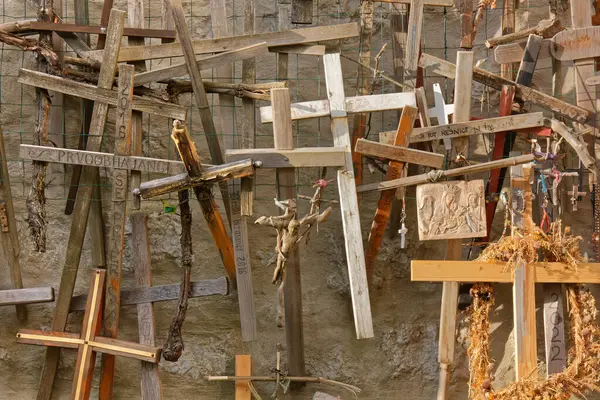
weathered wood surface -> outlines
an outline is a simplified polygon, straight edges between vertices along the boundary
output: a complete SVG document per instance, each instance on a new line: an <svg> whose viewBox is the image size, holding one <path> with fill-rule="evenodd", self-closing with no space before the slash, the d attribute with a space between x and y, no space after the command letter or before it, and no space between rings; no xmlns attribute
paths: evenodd
<svg viewBox="0 0 600 400"><path fill-rule="evenodd" d="M133 190L134 195L140 195L146 199L173 192L188 189L200 185L208 185L231 179L248 177L254 174L255 170L255 164L249 159L243 160L210 167L206 169L197 177L192 177L186 173L145 182L142 183L139 188Z"/></svg>
<svg viewBox="0 0 600 400"><path fill-rule="evenodd" d="M204 70L218 67L224 64L242 60L266 54L268 49L265 42L261 42L248 46L235 49L214 55L200 58L196 60L199 69ZM187 65L184 63L177 64L136 74L135 79L135 85L138 86L154 82L176 78L181 76L188 75Z"/></svg>
<svg viewBox="0 0 600 400"><path fill-rule="evenodd" d="M287 150L273 149L252 149L226 150L226 158L228 162L240 161L250 159L254 162L260 162L262 168L291 168L333 166L344 166L346 149L338 147L317 147L313 148L300 148Z"/></svg>
<svg viewBox="0 0 600 400"><path fill-rule="evenodd" d="M306 375L305 362L304 341L300 259L298 246L294 246L287 256L283 278L285 282L283 288L283 303L285 318L286 349L288 354L288 367L290 375L297 376L302 376ZM292 150L294 143L290 104L290 94L288 88L271 90L271 102L273 106L273 125L274 147L279 150ZM294 168L280 168L276 170L277 178L277 198L281 200L296 199L296 176Z"/></svg>
<svg viewBox="0 0 600 400"><path fill-rule="evenodd" d="M373 327L365 262L362 239L356 187L354 180L351 154L350 149L351 143L347 117L347 113L340 57L340 53L327 54L323 57L327 89L331 113L331 128L334 146L347 147L346 168L338 170L337 179L340 197L340 203L345 241L345 246L356 334L358 339L374 337Z"/></svg>
<svg viewBox="0 0 600 400"><path fill-rule="evenodd" d="M516 78L516 82L521 85L530 86L533 84L533 77L542 43L542 37L535 35L529 35L523 56L520 63Z"/></svg>
<svg viewBox="0 0 600 400"><path fill-rule="evenodd" d="M148 225L148 214L143 212L135 212L130 217L132 232L132 260L136 282L136 288L147 289L152 286L151 259ZM157 333L156 331L154 305L151 301L137 304L139 343L148 346L155 346ZM158 400L162 399L162 388L157 364L141 361L141 388L142 400ZM121 291L121 299L120 303L123 304L123 291Z"/></svg>
<svg viewBox="0 0 600 400"><path fill-rule="evenodd" d="M455 3L455 0L425 0L423 5L430 6L434 6L453 7ZM410 4L411 4L411 0L378 0L378 2L389 3Z"/></svg>
<svg viewBox="0 0 600 400"><path fill-rule="evenodd" d="M374 268L387 225L389 221L392 206L392 202L396 194L394 190L381 192L369 234L366 255L365 254L368 281L372 283L372 277L374 272ZM395 136L391 142L396 147L403 147L408 145L408 138L413 127L418 113L418 109L411 107L405 107L402 112ZM389 161L386 176L387 180L401 177L406 163L397 161Z"/></svg>
<svg viewBox="0 0 600 400"><path fill-rule="evenodd" d="M454 92L454 110L453 121L458 123L469 122L471 113L471 99L473 76L472 72L474 65L474 53L470 51L458 51L457 56L456 70ZM465 156L469 154L469 137L460 137L452 140L452 151L454 155L461 155Z"/></svg>
<svg viewBox="0 0 600 400"><path fill-rule="evenodd" d="M224 164L224 159L207 96L202 81L202 75L195 58L193 43L186 21L181 0L171 0L173 18L179 41L179 47L184 57L192 85L194 97L200 116L202 126L213 164ZM215 201L210 190L195 187L196 196L203 199L200 203L216 243L219 248L230 279L235 282L235 268L233 260L233 250L220 215L217 210ZM191 177L200 175L202 169L192 142L190 149L189 160L182 158L184 164L189 161L194 163L185 165ZM223 204L229 221L231 220L228 186L224 181L219 184ZM171 44L166 44L158 46L171 46ZM182 149L178 149L182 157ZM200 196L203 191L204 195Z"/></svg>
<svg viewBox="0 0 600 400"><path fill-rule="evenodd" d="M565 317L564 299L562 286L559 282L555 284L543 284L544 298L543 314L544 324L546 371L547 378L553 374L562 372L567 366L567 358L565 338L565 329L564 325Z"/></svg>
<svg viewBox="0 0 600 400"><path fill-rule="evenodd" d="M2 126L0 124L0 168L2 181L0 187L0 195L4 203L0 207L3 206L6 214L6 223L8 226L8 232L0 232L0 235L4 257L8 265L11 283L14 289L22 289L23 285L20 266L20 246L14 208L6 151ZM23 321L27 319L27 309L21 305L16 305L17 320Z"/></svg>
<svg viewBox="0 0 600 400"><path fill-rule="evenodd" d="M500 45L514 42L526 38L530 35L537 35L546 38L551 38L564 29L561 24L560 20L557 18L551 18L553 19L540 20L536 26L498 37L486 40L485 44L487 48L491 48Z"/></svg>
<svg viewBox="0 0 600 400"><path fill-rule="evenodd" d="M433 168L440 169L443 165L445 157L444 155L435 153L382 143L366 140L368 139L358 139L356 146L355 151L368 156L377 157L389 160L419 165L427 166Z"/></svg>
<svg viewBox="0 0 600 400"><path fill-rule="evenodd" d="M401 109L406 105L416 107L416 100L413 92L407 92L405 93L393 93L365 96L348 97L344 99L345 113L363 113ZM297 120L329 116L331 112L329 100L317 100L291 104L292 116L292 120ZM260 108L261 120L262 123L268 123L272 122L272 106L265 106Z"/></svg>
<svg viewBox="0 0 600 400"><path fill-rule="evenodd" d="M313 396L312 400L341 400L341 397L337 396L338 397L335 397L323 392L316 392Z"/></svg>
<svg viewBox="0 0 600 400"><path fill-rule="evenodd" d="M321 56L325 54L326 50L326 45L305 45L301 44L299 45L281 46L269 48L269 52L276 53L299 54L302 55L308 55Z"/></svg>
<svg viewBox="0 0 600 400"><path fill-rule="evenodd" d="M541 107L569 118L581 123L585 123L591 117L591 112L579 106L572 105L552 96L501 77L480 68L473 68L473 80L493 88L497 90L501 90L503 85L508 85L515 86L515 98L522 101L529 101ZM454 79L456 72L456 65L425 53L423 53L420 60L420 66L424 68L428 68L437 74Z"/></svg>
<svg viewBox="0 0 600 400"><path fill-rule="evenodd" d="M265 41L268 47L286 46L343 39L359 36L357 23L342 24L307 28L278 32L274 32L207 40L193 40L193 53L202 54L228 51L239 48L258 44ZM118 61L132 61L183 56L183 53L178 43L154 45L140 47L131 47L125 48L120 52ZM91 51L85 54L90 59L100 61L102 57L102 51Z"/></svg>
<svg viewBox="0 0 600 400"><path fill-rule="evenodd" d="M520 43L514 43L506 44L495 47L494 54L495 61L500 64L515 63L520 61L523 57L526 42L522 42ZM539 59L546 59L552 57L550 50L550 48L554 43L548 39L543 39L538 58Z"/></svg>
<svg viewBox="0 0 600 400"><path fill-rule="evenodd" d="M252 364L250 355L235 355L235 370L236 376L252 376ZM237 380L235 383L235 400L252 400L252 395L249 388L249 381L243 380Z"/></svg>
<svg viewBox="0 0 600 400"><path fill-rule="evenodd" d="M291 23L296 24L312 24L313 14L313 0L292 0L291 17Z"/></svg>
<svg viewBox="0 0 600 400"><path fill-rule="evenodd" d="M109 243L107 261L107 278L105 298L103 329L106 337L117 338L120 313L120 299L126 217L127 200L129 192L129 179L127 170L115 167L112 172L112 193L111 210L109 216ZM118 86L117 90L118 94L116 114L116 124L114 134L114 154L128 156L131 151L131 138L134 65L120 64L119 69ZM102 358L101 398L110 399L113 386L116 360L113 354L104 354Z"/></svg>
<svg viewBox="0 0 600 400"><path fill-rule="evenodd" d="M434 174L429 173L391 180L377 183L361 185L356 189L359 193L376 190L383 190L401 187L412 186L429 182L438 174L440 179L459 176L471 173L481 172L509 166L522 164L530 162L534 160L534 156L530 154L487 162L443 171L439 170Z"/></svg>
<svg viewBox="0 0 600 400"><path fill-rule="evenodd" d="M98 34L106 34L106 27L101 26L85 25L62 23L53 23L30 21L28 25L31 30L36 31L49 31L75 33ZM147 38L155 38L176 39L175 31L168 30L132 28L125 27L123 31L123 36Z"/></svg>
<svg viewBox="0 0 600 400"><path fill-rule="evenodd" d="M184 166L180 161L131 156L122 156L109 153L98 152L39 146L21 144L19 154L20 158L27 160L34 160L75 165L80 165L107 168L116 168L151 173L172 174L184 172Z"/></svg>
<svg viewBox="0 0 600 400"><path fill-rule="evenodd" d="M54 289L51 287L41 287L37 288L26 288L6 290L0 290L0 306L11 305L17 305L38 303L53 302L54 300Z"/></svg>
<svg viewBox="0 0 600 400"><path fill-rule="evenodd" d="M51 331L62 332L66 326L70 303L74 288L82 250L92 197L95 173L93 167L84 167L81 179L80 186L75 205L61 280L51 327ZM106 51L99 77L98 87L105 89L111 88L113 83L117 65L117 56L119 52L124 22L125 13L117 10L111 10L106 39ZM49 400L52 393L52 388L59 360L60 350L56 348L48 348L46 353L37 396L37 400ZM86 149L92 151L100 151L107 117L108 103L95 102L90 128L90 133Z"/></svg>
<svg viewBox="0 0 600 400"><path fill-rule="evenodd" d="M586 26L582 26L560 32L552 38L553 44L550 48L552 56L561 61L570 61L589 58L600 57L600 26ZM591 17L587 24L591 25Z"/></svg>
<svg viewBox="0 0 600 400"><path fill-rule="evenodd" d="M419 57L421 49L422 29L424 14L424 4L427 0L411 0L410 3L409 19L408 24L406 46L404 64L405 82L410 86L408 87L416 88L417 73Z"/></svg>
<svg viewBox="0 0 600 400"><path fill-rule="evenodd" d="M24 84L56 91L62 93L116 106L118 94L116 90L112 90L112 82L110 82L110 87L103 88L84 83L78 82L68 79L39 72L24 69L20 69L18 81ZM166 102L163 102L153 98L147 98L139 96L134 96L133 105L134 110L165 117L185 120L187 116L187 111L186 107Z"/></svg>
<svg viewBox="0 0 600 400"><path fill-rule="evenodd" d="M600 76L594 76L586 79L585 83L589 86L593 86L600 85Z"/></svg>
<svg viewBox="0 0 600 400"><path fill-rule="evenodd" d="M497 133L512 130L516 131L529 128L540 127L544 125L544 117L542 112L536 112L518 115L492 118L459 123L421 128L415 128L409 138L409 143L415 143L433 141L441 139L475 135ZM386 136L394 131L382 132Z"/></svg>
<svg viewBox="0 0 600 400"><path fill-rule="evenodd" d="M507 269L505 263L494 263L475 261L464 262L460 261L425 260L411 260L411 281L440 282L456 282L471 283L484 282L511 283L515 280L511 268ZM596 284L600 283L600 263L583 263L578 265L577 269L571 268L561 263L545 262L531 264L534 269L534 279L536 283L553 283Z"/></svg>
<svg viewBox="0 0 600 400"><path fill-rule="evenodd" d="M136 305L147 303L153 303L167 301L177 300L180 292L180 284L172 284L168 285L160 285L143 288L127 289L123 289L121 293L121 306ZM190 298L217 295L228 295L229 293L227 277L223 277L207 280L192 282ZM85 303L88 295L79 295L72 298L70 307L70 311L81 311L85 309Z"/></svg>
<svg viewBox="0 0 600 400"><path fill-rule="evenodd" d="M427 184L417 186L417 208L419 240L432 240L470 238L486 236L484 184L482 180L473 180L471 181L459 181Z"/></svg>

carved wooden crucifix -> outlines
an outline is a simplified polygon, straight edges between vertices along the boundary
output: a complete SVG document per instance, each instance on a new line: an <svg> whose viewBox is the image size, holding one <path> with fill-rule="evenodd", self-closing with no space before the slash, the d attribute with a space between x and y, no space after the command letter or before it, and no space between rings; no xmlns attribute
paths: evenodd
<svg viewBox="0 0 600 400"><path fill-rule="evenodd" d="M291 104L291 120L330 116L334 146L341 147L345 150L344 169L339 169L337 176L347 256L356 331L359 339L372 337L373 333L364 254L363 250L358 207L350 147L351 143L347 117L348 113L366 112L397 109L407 106L416 106L415 93L397 93L369 96L345 97L343 85L341 63L339 54L327 54L323 57L328 99ZM274 114L272 106L261 107L261 119L263 123L272 122Z"/></svg>
<svg viewBox="0 0 600 400"><path fill-rule="evenodd" d="M49 346L60 351L60 348L73 348L78 349L78 354L70 399L79 400L89 399L91 390L96 353L110 354L114 356L122 356L152 363L159 363L161 350L159 347L147 346L100 336L103 296L106 271L94 269L91 274L91 279L81 333L79 334L60 331L41 331L20 329L17 335L17 342L22 343Z"/></svg>

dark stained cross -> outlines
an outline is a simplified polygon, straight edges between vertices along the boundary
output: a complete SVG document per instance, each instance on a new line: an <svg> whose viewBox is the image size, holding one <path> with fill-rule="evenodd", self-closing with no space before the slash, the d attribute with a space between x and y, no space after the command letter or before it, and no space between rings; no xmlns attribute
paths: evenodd
<svg viewBox="0 0 600 400"><path fill-rule="evenodd" d="M21 329L17 334L16 338L19 343L31 344L62 348L71 348L78 349L78 353L70 399L75 400L89 399L91 389L96 353L101 353L127 357L153 363L159 363L161 350L159 347L148 346L100 336L103 297L106 271L98 269L93 269L91 275L91 280L85 313L80 334L65 332L29 330Z"/></svg>

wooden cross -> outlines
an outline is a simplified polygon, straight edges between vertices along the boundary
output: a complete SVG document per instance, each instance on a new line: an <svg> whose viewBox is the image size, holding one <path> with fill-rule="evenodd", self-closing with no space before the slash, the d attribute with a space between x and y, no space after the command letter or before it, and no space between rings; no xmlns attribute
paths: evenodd
<svg viewBox="0 0 600 400"><path fill-rule="evenodd" d="M439 83L435 83L433 86L434 98L434 107L429 110L429 116L437 118L437 125L440 126L449 125L449 115L454 114L454 105L446 105L442 91ZM446 137L443 138L444 146L446 151L450 151L452 147L450 138Z"/></svg>
<svg viewBox="0 0 600 400"><path fill-rule="evenodd" d="M570 198L572 206L572 211L578 211L577 202L581 201L580 197L587 195L587 192L580 192L579 189L579 185L575 183L572 187L572 191L568 191L568 194L572 197Z"/></svg>
<svg viewBox="0 0 600 400"><path fill-rule="evenodd" d="M78 349L78 354L70 398L74 400L89 399L92 383L96 353L110 354L114 356L122 356L152 363L159 363L161 350L159 347L147 346L100 336L102 307L105 276L105 270L93 269L91 275L91 279L85 313L80 334L71 333L62 331L41 331L20 329L16 336L17 342L22 343L49 346L59 351L61 347Z"/></svg>
<svg viewBox="0 0 600 400"><path fill-rule="evenodd" d="M328 100L322 100L291 104L291 119L294 120L327 116L331 116L331 128L334 140L334 146L346 148L346 156L345 169L338 170L337 181L340 194L340 204L343 221L344 233L356 330L358 339L373 337L371 312L368 296L368 284L361 235L360 223L350 148L351 143L347 117L347 113L353 113L397 109L407 106L416 106L415 93L397 93L368 96L360 96L348 98L344 96L340 54L327 54L323 57ZM263 123L273 122L273 107L261 107L261 119Z"/></svg>
<svg viewBox="0 0 600 400"><path fill-rule="evenodd" d="M74 210L64 266L51 328L55 332L63 332L66 326L70 303L75 283L80 260L90 207L94 182L94 169L90 167L84 167ZM105 89L111 89L113 85L124 24L125 12L113 9L110 13L110 18L106 38L106 51L101 66L98 82L98 87ZM97 101L94 105L89 137L86 148L90 151L99 151L101 147L108 110L108 103ZM54 379L58 365L60 353L59 349L50 346L47 350L38 392L38 399L49 399L51 396Z"/></svg>

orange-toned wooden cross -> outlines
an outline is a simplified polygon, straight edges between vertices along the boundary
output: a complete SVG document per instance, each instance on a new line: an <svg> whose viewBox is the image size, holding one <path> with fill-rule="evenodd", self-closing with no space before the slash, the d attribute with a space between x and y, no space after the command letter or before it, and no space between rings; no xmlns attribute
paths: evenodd
<svg viewBox="0 0 600 400"><path fill-rule="evenodd" d="M78 354L70 399L75 400L89 399L95 362L96 352L127 357L149 362L156 363L160 360L160 348L99 336L101 325L102 309L106 270L94 269L91 274L91 280L83 322L81 334L65 332L31 330L21 329L17 334L17 342L29 344L78 349Z"/></svg>

